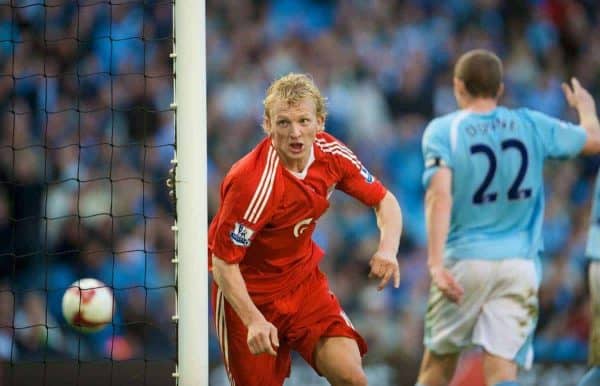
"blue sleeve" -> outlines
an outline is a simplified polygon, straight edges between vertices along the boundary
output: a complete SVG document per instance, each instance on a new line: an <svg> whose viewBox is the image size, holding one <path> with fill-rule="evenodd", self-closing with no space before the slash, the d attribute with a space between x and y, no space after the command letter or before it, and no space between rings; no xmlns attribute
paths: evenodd
<svg viewBox="0 0 600 386"><path fill-rule="evenodd" d="M600 172L599 170L596 180L593 201L592 210L590 218L590 228L588 233L588 237L585 254L587 257L595 259L600 259Z"/></svg>
<svg viewBox="0 0 600 386"><path fill-rule="evenodd" d="M540 112L528 110L528 114L532 119L537 131L541 137L546 158L568 158L573 157L580 153L585 143L587 137L587 133L583 127L558 119L549 116Z"/></svg>
<svg viewBox="0 0 600 386"><path fill-rule="evenodd" d="M440 121L434 120L429 124L425 130L422 141L422 151L425 164L425 168L422 180L425 190L428 186L432 177L440 167L447 167L452 168L451 150L449 138L449 130L440 125Z"/></svg>

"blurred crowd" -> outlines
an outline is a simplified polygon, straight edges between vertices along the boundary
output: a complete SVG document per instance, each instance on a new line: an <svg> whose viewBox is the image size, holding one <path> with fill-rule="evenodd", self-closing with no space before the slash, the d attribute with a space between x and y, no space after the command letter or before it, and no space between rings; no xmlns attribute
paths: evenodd
<svg viewBox="0 0 600 386"><path fill-rule="evenodd" d="M52 357L129 359L174 357L176 332L170 320L174 302L172 210L163 184L173 152L172 69L169 57L172 47L171 1L91 2L21 0L12 6L0 5L0 339L0 359L17 361ZM220 181L230 166L260 140L264 91L272 80L291 71L310 73L328 100L327 130L346 143L365 165L397 195L403 210L405 227L399 255L402 274L401 289L376 292L375 283L367 281L368 261L377 244L378 235L373 214L341 193L332 195L330 212L318 224L314 239L328 252L321 265L349 316L371 345L367 361L386 361L398 367L413 365L421 353L423 320L429 286L426 258L420 140L429 119L456 109L452 91L452 65L460 53L478 46L496 51L505 62L505 105L530 107L567 119L576 119L566 104L559 83L575 75L598 97L600 93L600 9L594 1L556 0L402 0L208 0L206 25L208 102L208 169L209 219L216 213ZM541 311L535 344L539 361L584 361L589 322L584 255L592 185L599 159L576 160L547 167L544 274L540 295ZM63 290L81 277L95 277L113 287L118 306L113 324L98 334L79 335L67 326L59 310ZM211 364L219 364L220 356L214 334L210 344Z"/></svg>
<svg viewBox="0 0 600 386"><path fill-rule="evenodd" d="M22 1L0 4L0 284L0 360L21 361L62 358L97 359L173 358L175 354L175 329L171 319L175 303L174 273L171 261L174 247L172 234L173 212L164 185L174 144L173 114L169 107L173 99L172 70L169 54L172 49L172 2L163 0L114 3L107 1ZM112 288L117 303L113 324L96 334L78 334L66 324L61 312L62 294L76 279L93 276Z"/></svg>

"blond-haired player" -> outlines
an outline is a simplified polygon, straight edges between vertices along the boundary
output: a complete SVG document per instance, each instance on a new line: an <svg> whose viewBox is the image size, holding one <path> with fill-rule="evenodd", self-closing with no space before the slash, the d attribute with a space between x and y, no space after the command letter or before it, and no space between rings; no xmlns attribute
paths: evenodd
<svg viewBox="0 0 600 386"><path fill-rule="evenodd" d="M374 209L381 235L380 243L370 260L371 274L380 279L380 290L391 280L397 287L400 279L396 255L401 232L401 212L396 198L361 163L351 150L324 130L326 108L324 99L310 77L302 74L288 74L274 82L266 92L263 128L267 135L255 148L232 166L221 184L221 205L209 228L209 244L214 282L212 302L217 332L231 384L241 386L281 386L290 372L291 350L297 351L313 368L333 385L367 385L367 380L362 368L361 357L367 350L366 344L339 305L318 265L325 254L311 238L317 222L329 206L329 197L334 188L341 190Z"/></svg>

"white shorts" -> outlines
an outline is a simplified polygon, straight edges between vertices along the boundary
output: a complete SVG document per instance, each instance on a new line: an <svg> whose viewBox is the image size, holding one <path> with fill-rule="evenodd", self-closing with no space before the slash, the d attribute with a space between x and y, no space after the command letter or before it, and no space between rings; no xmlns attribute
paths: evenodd
<svg viewBox="0 0 600 386"><path fill-rule="evenodd" d="M600 260L591 260L588 276L592 308L592 323L589 341L589 351L588 362L594 366L600 366Z"/></svg>
<svg viewBox="0 0 600 386"><path fill-rule="evenodd" d="M475 345L480 346L489 353L513 361L525 368L529 368L533 362L532 336L537 322L538 310L537 292L539 285L539 279L534 261L518 258L499 260L468 259L447 261L446 266L465 290L461 304L452 303L432 284L425 324L425 344L429 350L437 354L459 353L462 349Z"/></svg>

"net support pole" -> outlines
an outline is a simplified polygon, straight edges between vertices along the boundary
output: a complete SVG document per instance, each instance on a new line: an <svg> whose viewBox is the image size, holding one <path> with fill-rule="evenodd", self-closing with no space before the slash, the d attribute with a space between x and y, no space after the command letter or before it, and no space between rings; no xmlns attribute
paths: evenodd
<svg viewBox="0 0 600 386"><path fill-rule="evenodd" d="M174 45L175 95L174 108L176 112L176 161L177 222L175 227L177 248L177 313L175 317L178 321L178 361L176 374L179 386L195 386L208 385L208 295L207 242L206 103L205 0L174 0Z"/></svg>

